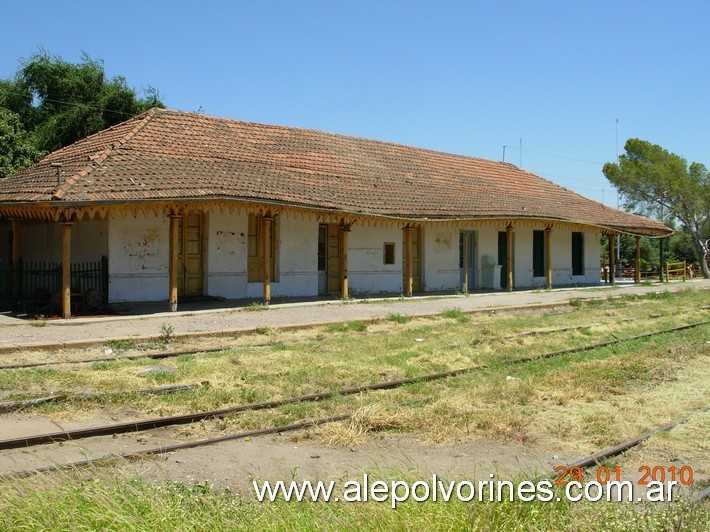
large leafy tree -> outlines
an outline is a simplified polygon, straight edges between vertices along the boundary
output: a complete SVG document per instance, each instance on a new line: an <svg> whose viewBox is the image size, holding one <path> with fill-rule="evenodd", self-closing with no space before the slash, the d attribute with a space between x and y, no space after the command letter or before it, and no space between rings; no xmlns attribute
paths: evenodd
<svg viewBox="0 0 710 532"><path fill-rule="evenodd" d="M31 164L39 158L40 152L35 148L26 131L22 128L20 117L16 114L6 109L0 108L0 177L10 174Z"/></svg>
<svg viewBox="0 0 710 532"><path fill-rule="evenodd" d="M619 191L625 199L627 208L635 209L645 214L655 216L660 219L676 219L689 235L692 245L705 278L710 278L710 271L705 260L708 250L703 238L707 234L710 223L710 176L706 167L702 164L694 162L689 165L685 159L658 146L647 141L636 139L629 139L625 145L625 154L621 156L618 163L606 163L603 168L604 175Z"/></svg>
<svg viewBox="0 0 710 532"><path fill-rule="evenodd" d="M85 53L78 64L67 62L58 56L53 56L43 49L21 63L21 67L12 78L0 81L0 109L13 114L12 120L17 120L35 150L35 154L30 163L40 155L60 148L101 130L123 121L154 106L162 107L158 92L151 87L143 91L140 98L121 75L107 79L102 61L92 59ZM7 175L6 171L0 170L0 177Z"/></svg>

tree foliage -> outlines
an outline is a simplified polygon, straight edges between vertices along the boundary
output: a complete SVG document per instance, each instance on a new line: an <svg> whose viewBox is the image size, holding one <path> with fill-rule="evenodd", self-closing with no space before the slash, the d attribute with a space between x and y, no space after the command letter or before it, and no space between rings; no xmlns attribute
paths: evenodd
<svg viewBox="0 0 710 532"><path fill-rule="evenodd" d="M3 120L19 121L20 127L28 136L18 141L28 141L34 150L30 163L35 161L40 155L63 147L89 135L123 121L152 107L162 107L158 92L149 86L139 98L122 75L107 79L102 61L92 59L84 53L80 62L76 64L64 61L61 57L50 55L46 50L40 50L21 64L21 68L12 78L0 81L0 110L4 111ZM0 177L11 173L0 169ZM11 171L19 169L22 165L9 167Z"/></svg>
<svg viewBox="0 0 710 532"><path fill-rule="evenodd" d="M608 180L618 189L625 199L627 207L661 219L678 220L690 237L698 261L706 278L710 278L710 274L705 259L708 250L702 237L707 234L710 221L710 176L706 167L702 164L694 162L689 165L685 159L650 142L637 139L629 139L625 145L625 154L620 157L619 163L608 163L604 165L603 171Z"/></svg>
<svg viewBox="0 0 710 532"><path fill-rule="evenodd" d="M10 174L22 168L31 164L39 158L40 152L35 148L28 135L22 127L20 117L16 114L6 109L0 108L0 177Z"/></svg>

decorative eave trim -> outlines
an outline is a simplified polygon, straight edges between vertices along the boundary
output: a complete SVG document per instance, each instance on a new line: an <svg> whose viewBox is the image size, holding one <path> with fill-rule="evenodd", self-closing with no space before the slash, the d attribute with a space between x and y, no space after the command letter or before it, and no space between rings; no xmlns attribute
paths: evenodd
<svg viewBox="0 0 710 532"><path fill-rule="evenodd" d="M422 226L431 225L447 227L496 226L504 228L508 226L542 228L549 226L590 233L638 235L653 238L667 238L674 232L663 232L648 228L632 228L590 223L578 220L568 220L551 217L498 215L482 216L431 217L374 214L313 207L265 200L235 199L213 197L189 199L87 202L66 202L0 203L0 218L53 221L72 219L80 221L85 220L114 218L118 215L135 217L139 214L159 216L190 211L212 211L263 214L270 212L288 217L315 219L323 222L383 226Z"/></svg>

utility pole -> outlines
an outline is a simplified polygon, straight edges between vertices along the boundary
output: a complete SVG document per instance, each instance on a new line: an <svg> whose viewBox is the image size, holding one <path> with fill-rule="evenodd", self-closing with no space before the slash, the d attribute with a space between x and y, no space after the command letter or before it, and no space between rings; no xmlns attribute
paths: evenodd
<svg viewBox="0 0 710 532"><path fill-rule="evenodd" d="M620 119L616 118L616 148L617 164L620 164L619 145L619 120ZM617 267L619 270L619 275L623 271L623 267L621 263L620 255L621 245L621 235L619 235L619 241L617 247ZM617 187L617 209L620 209L620 197L619 192ZM618 276L621 277L621 275Z"/></svg>

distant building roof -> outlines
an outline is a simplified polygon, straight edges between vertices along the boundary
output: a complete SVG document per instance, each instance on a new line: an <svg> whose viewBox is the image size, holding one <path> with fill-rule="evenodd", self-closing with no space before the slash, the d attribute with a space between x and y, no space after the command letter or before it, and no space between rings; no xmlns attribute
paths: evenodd
<svg viewBox="0 0 710 532"><path fill-rule="evenodd" d="M215 199L266 202L304 208L410 220L489 219L522 219L560 221L638 234L665 235L673 231L658 222L602 205L511 164L306 129L259 124L162 109L152 110L49 154L38 163L0 181L0 207L48 203L54 206L176 200ZM57 171L61 171L61 182L58 186Z"/></svg>

